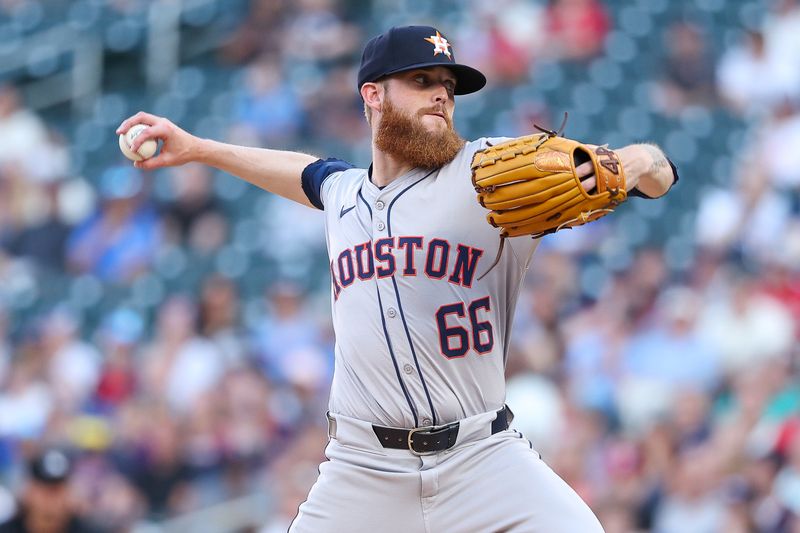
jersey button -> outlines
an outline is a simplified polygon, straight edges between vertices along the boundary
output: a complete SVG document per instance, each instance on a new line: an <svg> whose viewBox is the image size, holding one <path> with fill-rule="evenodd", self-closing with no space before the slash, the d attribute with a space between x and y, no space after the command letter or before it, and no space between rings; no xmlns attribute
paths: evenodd
<svg viewBox="0 0 800 533"><path fill-rule="evenodd" d="M397 314L395 309L394 308L390 308L387 310L387 314L389 318L394 318L396 315Z"/></svg>
<svg viewBox="0 0 800 533"><path fill-rule="evenodd" d="M403 368L405 373L408 374L412 374L413 372L413 367L409 364L405 364Z"/></svg>
<svg viewBox="0 0 800 533"><path fill-rule="evenodd" d="M378 222L376 226L379 231L383 231L385 228L385 224L382 222Z"/></svg>
<svg viewBox="0 0 800 533"><path fill-rule="evenodd" d="M422 420L422 424L425 426L430 426L432 422L431 419L427 418L423 418Z"/></svg>
<svg viewBox="0 0 800 533"><path fill-rule="evenodd" d="M377 201L375 205L375 206L378 210L382 210L385 206L384 202L382 201Z"/></svg>

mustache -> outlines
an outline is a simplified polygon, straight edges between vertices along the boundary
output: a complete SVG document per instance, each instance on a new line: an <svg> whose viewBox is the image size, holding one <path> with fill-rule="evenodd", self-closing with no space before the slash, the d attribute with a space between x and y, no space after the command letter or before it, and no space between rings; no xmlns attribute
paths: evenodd
<svg viewBox="0 0 800 533"><path fill-rule="evenodd" d="M451 118L446 111L444 107L436 106L424 108L417 113L420 118L428 114L440 114L445 120L449 128L452 129L452 122Z"/></svg>

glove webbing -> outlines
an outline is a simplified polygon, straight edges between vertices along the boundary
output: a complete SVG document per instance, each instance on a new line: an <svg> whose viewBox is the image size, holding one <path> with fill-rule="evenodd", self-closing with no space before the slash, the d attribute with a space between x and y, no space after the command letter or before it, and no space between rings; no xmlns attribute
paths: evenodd
<svg viewBox="0 0 800 533"><path fill-rule="evenodd" d="M548 139L561 135L565 128L568 117L568 113L564 111L564 116L561 124L558 130L551 130L541 127L534 123L533 127L545 134L533 147L528 147L508 153L502 155L512 155L515 157L519 155L525 155L539 149ZM488 269L481 275L477 278L480 280L484 277L498 264L502 254L507 236L501 234L500 244L495 259ZM485 163L481 159L480 167L491 165L504 158L500 155L489 159ZM531 236L534 238L538 238L562 228L566 224L573 222L573 220L562 223L557 229ZM491 185L485 189L486 191L493 190L497 186ZM494 146L487 142L488 147Z"/></svg>

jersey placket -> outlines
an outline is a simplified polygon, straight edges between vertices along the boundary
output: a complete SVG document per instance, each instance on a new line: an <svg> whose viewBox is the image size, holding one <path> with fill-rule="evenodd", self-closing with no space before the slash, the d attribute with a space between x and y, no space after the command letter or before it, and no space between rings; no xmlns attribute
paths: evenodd
<svg viewBox="0 0 800 533"><path fill-rule="evenodd" d="M406 320L395 276L377 279L384 304L384 312L387 319L387 330L392 339L402 374L412 395L413 401L419 413L415 426L429 426L437 423L430 396L415 350ZM428 172L425 176L415 176L392 193L382 190L377 194L374 205L375 211L374 230L373 239L394 238L399 221L391 219L393 205L403 194L430 175Z"/></svg>
<svg viewBox="0 0 800 533"><path fill-rule="evenodd" d="M376 277L377 288L385 327L398 370L399 379L404 383L414 410L414 425L420 425L420 399L416 391L417 387L414 381L415 375L414 367L410 359L410 355L402 336L403 332L397 307L396 300L390 277L384 278ZM387 206L390 201L390 194L384 191L380 191L375 199L371 201L372 216L372 241L376 242L380 239L388 237L387 224Z"/></svg>

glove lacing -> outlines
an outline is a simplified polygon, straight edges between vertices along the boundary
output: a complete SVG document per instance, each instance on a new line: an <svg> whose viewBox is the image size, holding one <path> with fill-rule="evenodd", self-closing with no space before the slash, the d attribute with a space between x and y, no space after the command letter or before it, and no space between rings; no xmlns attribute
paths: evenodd
<svg viewBox="0 0 800 533"><path fill-rule="evenodd" d="M533 148L533 152L539 149L545 142L551 138L559 136L563 133L568 119L568 113L564 111L564 116L561 124L558 130L552 130L544 128L534 123L533 126L541 132L545 134L541 138ZM508 236L501 233L500 240L500 244L495 259L489 268L481 275L476 279L480 280L488 274L500 261L504 247L505 242ZM567 224L574 221L568 221L561 225L556 229L530 236L534 239L539 238L545 235L556 231L562 228L564 224ZM487 146L493 146L487 142Z"/></svg>

